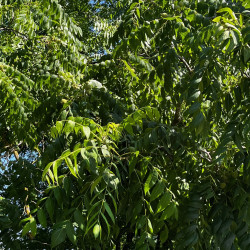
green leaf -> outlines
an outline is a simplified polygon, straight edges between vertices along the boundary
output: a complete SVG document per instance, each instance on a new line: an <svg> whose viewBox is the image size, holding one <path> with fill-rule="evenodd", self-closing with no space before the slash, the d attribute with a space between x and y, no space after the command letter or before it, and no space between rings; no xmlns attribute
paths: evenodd
<svg viewBox="0 0 250 250"><path fill-rule="evenodd" d="M171 200L172 196L170 192L168 191L165 192L167 193L164 193L159 202L157 206L156 213L158 213L164 210L169 204Z"/></svg>
<svg viewBox="0 0 250 250"><path fill-rule="evenodd" d="M92 195L95 188L101 180L102 178L102 176L99 176L91 185L91 190L90 188L91 195Z"/></svg>
<svg viewBox="0 0 250 250"><path fill-rule="evenodd" d="M188 110L187 112L190 114L192 114L199 110L201 106L202 105L198 102L197 102L193 104L192 104Z"/></svg>
<svg viewBox="0 0 250 250"><path fill-rule="evenodd" d="M145 196L149 190L151 189L156 182L158 177L158 172L154 170L152 173L150 173L144 185L144 190Z"/></svg>
<svg viewBox="0 0 250 250"><path fill-rule="evenodd" d="M156 185L152 191L150 198L150 202L151 202L156 199L161 195L165 188L165 187L164 183L160 180L159 180Z"/></svg>
<svg viewBox="0 0 250 250"><path fill-rule="evenodd" d="M67 236L74 245L78 244L77 243L77 240L73 225L69 220L66 225L66 232Z"/></svg>
<svg viewBox="0 0 250 250"><path fill-rule="evenodd" d="M110 234L110 226L107 219L105 215L101 212L101 216L102 216L106 224L108 231L108 237Z"/></svg>
<svg viewBox="0 0 250 250"><path fill-rule="evenodd" d="M222 248L223 249L232 249L233 243L236 237L236 236L233 232L229 232L223 241Z"/></svg>
<svg viewBox="0 0 250 250"><path fill-rule="evenodd" d="M152 173L150 173L144 185L144 192L146 196L147 193L150 189L150 184L152 177Z"/></svg>
<svg viewBox="0 0 250 250"><path fill-rule="evenodd" d="M234 141L237 146L242 153L244 153L244 151L241 143L242 141L242 139L237 132L236 134L235 132L234 137Z"/></svg>
<svg viewBox="0 0 250 250"><path fill-rule="evenodd" d="M64 132L66 135L66 137L72 132L74 131L75 123L74 121L70 120L68 120L65 124L64 128Z"/></svg>
<svg viewBox="0 0 250 250"><path fill-rule="evenodd" d="M69 169L73 176L74 175L76 177L77 177L75 172L73 164L70 158L68 156L67 158L66 156L65 161Z"/></svg>
<svg viewBox="0 0 250 250"><path fill-rule="evenodd" d="M54 176L51 170L49 168L48 170L48 174L54 185Z"/></svg>
<svg viewBox="0 0 250 250"><path fill-rule="evenodd" d="M101 226L98 224L96 224L93 229L93 232L95 239L98 238L99 235L101 230Z"/></svg>
<svg viewBox="0 0 250 250"><path fill-rule="evenodd" d="M163 245L164 241L165 243L168 238L168 236L169 230L167 226L165 226L164 229L160 234L160 240Z"/></svg>
<svg viewBox="0 0 250 250"><path fill-rule="evenodd" d="M50 197L46 200L45 205L45 206L50 217L51 221L53 221L54 207L52 199Z"/></svg>
<svg viewBox="0 0 250 250"><path fill-rule="evenodd" d="M56 128L58 132L59 136L60 134L61 133L63 129L63 125L64 125L62 121L57 121L56 124Z"/></svg>
<svg viewBox="0 0 250 250"><path fill-rule="evenodd" d="M65 150L62 154L60 158L64 158L70 155L71 153L70 149L66 149L68 150Z"/></svg>
<svg viewBox="0 0 250 250"><path fill-rule="evenodd" d="M176 207L175 203L173 201L171 204L167 206L167 207L164 211L160 219L161 220L165 220L171 217L174 213L177 208Z"/></svg>
<svg viewBox="0 0 250 250"><path fill-rule="evenodd" d="M35 237L37 232L37 226L36 221L34 217L32 217L30 221L30 228L32 236Z"/></svg>
<svg viewBox="0 0 250 250"><path fill-rule="evenodd" d="M195 100L200 96L201 92L198 90L197 90L189 97L189 101L194 101Z"/></svg>
<svg viewBox="0 0 250 250"><path fill-rule="evenodd" d="M27 222L24 226L22 232L22 237L24 237L30 230L30 222Z"/></svg>
<svg viewBox="0 0 250 250"><path fill-rule="evenodd" d="M150 233L153 233L153 229L151 221L148 219L147 218L147 222L148 228Z"/></svg>
<svg viewBox="0 0 250 250"><path fill-rule="evenodd" d="M92 210L93 212L95 208L100 204L101 204L102 201L100 200L98 201L89 209L88 214L88 218L89 218L92 212ZM92 215L91 219L93 217ZM99 209L99 208L98 207L98 209Z"/></svg>
<svg viewBox="0 0 250 250"><path fill-rule="evenodd" d="M250 58L250 46L246 45L248 46L244 47L243 51L244 55L243 53L244 57L244 62L247 63Z"/></svg>
<svg viewBox="0 0 250 250"><path fill-rule="evenodd" d="M110 152L108 150L106 145L102 145L101 149L102 153L105 158L108 157L110 157Z"/></svg>
<svg viewBox="0 0 250 250"><path fill-rule="evenodd" d="M139 220L137 222L137 227L135 228L140 229L143 227L144 227L144 226L146 223L147 219L145 215L141 216Z"/></svg>
<svg viewBox="0 0 250 250"><path fill-rule="evenodd" d="M238 21L234 13L230 8L226 7L224 8L223 8L217 11L217 13L228 12L233 20L238 22Z"/></svg>
<svg viewBox="0 0 250 250"><path fill-rule="evenodd" d="M146 202L147 206L148 209L151 214L154 215L154 212L152 208L150 203L146 200L143 200Z"/></svg>
<svg viewBox="0 0 250 250"><path fill-rule="evenodd" d="M113 189L116 189L118 184L119 184L119 179L114 175L115 174L111 171L108 170L103 173L103 178L106 184Z"/></svg>
<svg viewBox="0 0 250 250"><path fill-rule="evenodd" d="M82 132L86 137L88 140L90 136L90 132L91 132L89 127L85 126L82 126L81 129Z"/></svg>
<svg viewBox="0 0 250 250"><path fill-rule="evenodd" d="M62 206L63 200L62 191L61 193L61 188L60 187L56 187L54 190L54 195L57 201L59 206Z"/></svg>
<svg viewBox="0 0 250 250"><path fill-rule="evenodd" d="M228 113L230 111L233 105L233 101L230 93L227 93L226 97L225 98L225 107Z"/></svg>
<svg viewBox="0 0 250 250"><path fill-rule="evenodd" d="M57 229L52 232L51 241L51 247L53 248L57 246L63 242L65 241L66 236L66 232L65 228L59 228Z"/></svg>
<svg viewBox="0 0 250 250"><path fill-rule="evenodd" d="M25 222L30 221L31 217L27 217L29 218L22 219L19 224L20 225Z"/></svg>
<svg viewBox="0 0 250 250"><path fill-rule="evenodd" d="M51 135L54 139L55 138L59 135L58 134L56 127L52 127L51 130Z"/></svg>
<svg viewBox="0 0 250 250"><path fill-rule="evenodd" d="M205 121L204 116L202 112L199 112L195 117L193 121L192 122L192 126L196 128L197 127L201 125L204 121L204 119Z"/></svg>
<svg viewBox="0 0 250 250"><path fill-rule="evenodd" d="M53 168L52 166L54 176L57 183L58 183L58 174L57 173L58 165L60 165L61 161L58 160L53 162Z"/></svg>
<svg viewBox="0 0 250 250"><path fill-rule="evenodd" d="M131 176L132 172L133 172L137 162L138 158L139 151L137 151L134 153L133 154L129 162L129 176Z"/></svg>
<svg viewBox="0 0 250 250"><path fill-rule="evenodd" d="M108 191L109 196L112 198L113 204L115 208L115 212L117 213L117 205L116 201L111 193Z"/></svg>
<svg viewBox="0 0 250 250"><path fill-rule="evenodd" d="M105 209L109 215L111 219L113 222L114 223L115 223L115 219L113 214L107 202L105 200L104 205Z"/></svg>
<svg viewBox="0 0 250 250"><path fill-rule="evenodd" d="M46 228L47 226L47 222L46 215L43 209L41 207L37 212L38 219L39 223L43 226L42 227Z"/></svg>
<svg viewBox="0 0 250 250"><path fill-rule="evenodd" d="M228 137L222 141L217 148L214 154L215 156L219 155L223 153L227 150L227 145L232 139L229 137Z"/></svg>
<svg viewBox="0 0 250 250"><path fill-rule="evenodd" d="M130 123L125 123L124 125L125 129L129 134L133 135L134 134L133 129Z"/></svg>
<svg viewBox="0 0 250 250"><path fill-rule="evenodd" d="M92 227L98 222L96 221L100 221L98 220L100 219L95 217L99 217L100 211L98 211L89 219L91 220L88 220L86 228L85 233L84 235L88 235L87 234Z"/></svg>
<svg viewBox="0 0 250 250"><path fill-rule="evenodd" d="M122 61L132 76L138 81L139 79L135 73L135 70L131 68L129 64L124 60L122 60Z"/></svg>
<svg viewBox="0 0 250 250"><path fill-rule="evenodd" d="M89 163L88 167L89 165L89 169L87 170L89 170L91 174L98 175L98 165L97 161L98 155L97 156L96 152L85 152L85 157L87 157L87 162Z"/></svg>
<svg viewBox="0 0 250 250"><path fill-rule="evenodd" d="M50 167L52 166L53 162L51 162L48 164L47 165L44 170L42 176L43 181L44 180L46 175L47 174Z"/></svg>
<svg viewBox="0 0 250 250"><path fill-rule="evenodd" d="M71 190L72 183L70 177L65 177L63 181L63 186L66 192L66 194L68 197L71 193L72 189Z"/></svg>
<svg viewBox="0 0 250 250"><path fill-rule="evenodd" d="M140 12L139 8L136 8L136 13L138 18L140 18Z"/></svg>
<svg viewBox="0 0 250 250"><path fill-rule="evenodd" d="M238 105L240 105L242 98L241 88L238 86L239 87L235 87L234 90L235 98Z"/></svg>
<svg viewBox="0 0 250 250"><path fill-rule="evenodd" d="M84 230L84 218L82 214L79 209L76 209L74 213L74 218L76 222L81 230Z"/></svg>

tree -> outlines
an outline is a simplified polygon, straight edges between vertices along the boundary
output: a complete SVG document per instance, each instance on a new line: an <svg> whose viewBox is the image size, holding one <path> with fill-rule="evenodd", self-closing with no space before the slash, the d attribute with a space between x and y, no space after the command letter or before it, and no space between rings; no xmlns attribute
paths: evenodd
<svg viewBox="0 0 250 250"><path fill-rule="evenodd" d="M1 174L0 227L1 247L15 249L78 249L246 249L250 248L249 179L249 141L250 25L248 1L196 1L163 1L65 1L45 0L41 1L19 0L1 1L0 8L1 23L0 76L0 117L1 154L3 167Z"/></svg>

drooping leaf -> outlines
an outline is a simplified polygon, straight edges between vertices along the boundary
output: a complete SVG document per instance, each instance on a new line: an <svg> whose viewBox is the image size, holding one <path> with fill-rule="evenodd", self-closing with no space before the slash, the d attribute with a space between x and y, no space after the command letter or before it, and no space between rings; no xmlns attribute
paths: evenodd
<svg viewBox="0 0 250 250"><path fill-rule="evenodd" d="M107 219L105 215L101 212L101 215L105 222L108 230L108 236L110 233L110 224L109 224Z"/></svg>
<svg viewBox="0 0 250 250"><path fill-rule="evenodd" d="M168 235L169 231L167 226L165 226L164 230L160 233L160 237L161 243L167 242L165 241L168 239Z"/></svg>
<svg viewBox="0 0 250 250"><path fill-rule="evenodd" d="M46 215L43 209L41 207L37 212L38 219L39 223L43 226L42 227L46 228L47 226L47 222Z"/></svg>
<svg viewBox="0 0 250 250"><path fill-rule="evenodd" d="M154 172L150 173L144 185L144 191L146 195L147 193L150 189L151 188L152 188L155 183L156 183L158 175L157 171L152 171Z"/></svg>
<svg viewBox="0 0 250 250"><path fill-rule="evenodd" d="M75 171L73 164L70 158L68 156L67 158L66 156L65 161L71 173L76 177L77 177Z"/></svg>
<svg viewBox="0 0 250 250"><path fill-rule="evenodd" d="M171 217L174 213L176 209L176 205L172 202L171 204L170 202L170 206L169 204L165 210L164 210L161 216L160 220L165 220Z"/></svg>
<svg viewBox="0 0 250 250"><path fill-rule="evenodd" d="M165 187L164 183L160 180L159 180L153 189L151 194L150 197L150 202L151 202L158 198L162 193L164 191Z"/></svg>
<svg viewBox="0 0 250 250"><path fill-rule="evenodd" d="M77 241L75 231L73 225L69 220L66 225L66 232L67 236L74 245L77 245Z"/></svg>
<svg viewBox="0 0 250 250"><path fill-rule="evenodd" d="M102 176L100 176L92 183L90 193L91 191L91 195L92 195L95 188L101 180L102 178Z"/></svg>
<svg viewBox="0 0 250 250"><path fill-rule="evenodd" d="M57 229L52 232L51 241L51 247L53 248L57 246L63 242L65 241L66 236L66 232L65 228L59 228Z"/></svg>
<svg viewBox="0 0 250 250"><path fill-rule="evenodd" d="M22 237L24 237L30 230L31 229L30 222L27 222L24 226L22 230Z"/></svg>
<svg viewBox="0 0 250 250"><path fill-rule="evenodd" d="M35 237L37 233L37 226L36 221L34 217L32 217L30 221L30 228L32 236Z"/></svg>
<svg viewBox="0 0 250 250"><path fill-rule="evenodd" d="M82 130L82 132L86 137L88 140L90 136L90 132L91 132L89 127L86 126L82 126L81 128Z"/></svg>
<svg viewBox="0 0 250 250"><path fill-rule="evenodd" d="M49 197L46 201L45 204L46 209L49 215L51 220L53 220L54 208L54 206L52 198Z"/></svg>
<svg viewBox="0 0 250 250"><path fill-rule="evenodd" d="M74 213L74 218L76 222L81 230L84 230L84 218L82 214L79 209L76 209Z"/></svg>
<svg viewBox="0 0 250 250"><path fill-rule="evenodd" d="M157 206L156 213L158 213L164 210L169 204L171 200L172 195L171 194L169 191L165 191L167 192L163 194Z"/></svg>
<svg viewBox="0 0 250 250"><path fill-rule="evenodd" d="M112 211L109 206L107 202L105 201L103 204L105 208L105 209L113 222L114 223L115 223L115 219Z"/></svg>

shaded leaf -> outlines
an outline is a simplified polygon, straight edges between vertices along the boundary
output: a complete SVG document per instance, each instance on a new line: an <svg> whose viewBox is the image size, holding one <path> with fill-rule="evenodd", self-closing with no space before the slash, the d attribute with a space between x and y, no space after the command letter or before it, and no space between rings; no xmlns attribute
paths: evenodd
<svg viewBox="0 0 250 250"><path fill-rule="evenodd" d="M43 209L41 207L37 212L38 219L39 223L43 226L42 227L46 228L47 226L47 222L46 215Z"/></svg>
<svg viewBox="0 0 250 250"><path fill-rule="evenodd" d="M51 241L51 247L53 248L57 246L63 242L65 241L66 236L66 232L65 228L59 228L57 229L52 232Z"/></svg>
<svg viewBox="0 0 250 250"><path fill-rule="evenodd" d="M164 210L169 204L171 200L172 196L170 192L168 191L165 192L167 193L164 193L159 202L157 206L156 213L158 213Z"/></svg>
<svg viewBox="0 0 250 250"><path fill-rule="evenodd" d="M76 236L75 231L73 225L69 220L66 225L66 233L71 242L75 245L77 244Z"/></svg>
<svg viewBox="0 0 250 250"><path fill-rule="evenodd" d="M79 209L76 209L74 213L74 218L76 222L81 230L84 230L84 218L82 214Z"/></svg>
<svg viewBox="0 0 250 250"><path fill-rule="evenodd" d="M110 208L107 202L105 200L104 205L104 206L111 219L113 222L114 223L115 223L115 219L113 213Z"/></svg>
<svg viewBox="0 0 250 250"><path fill-rule="evenodd" d="M151 202L156 199L161 195L165 188L165 187L164 183L160 180L159 180L156 185L152 191L150 198L150 202Z"/></svg>

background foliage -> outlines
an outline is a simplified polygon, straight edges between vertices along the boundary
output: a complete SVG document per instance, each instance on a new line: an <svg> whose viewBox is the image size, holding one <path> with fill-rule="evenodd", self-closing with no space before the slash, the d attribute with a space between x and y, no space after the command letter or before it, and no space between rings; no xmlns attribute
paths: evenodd
<svg viewBox="0 0 250 250"><path fill-rule="evenodd" d="M250 14L248 1L200 0L180 1L151 0L141 1L111 1L1 0L0 5L0 147L2 168L0 182L0 246L5 249L218 249L250 249L249 145L250 115L249 83L250 79Z"/></svg>

